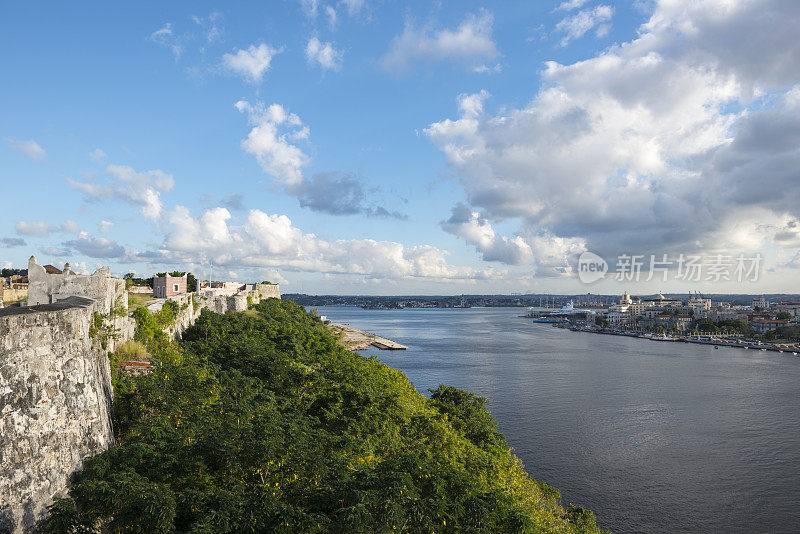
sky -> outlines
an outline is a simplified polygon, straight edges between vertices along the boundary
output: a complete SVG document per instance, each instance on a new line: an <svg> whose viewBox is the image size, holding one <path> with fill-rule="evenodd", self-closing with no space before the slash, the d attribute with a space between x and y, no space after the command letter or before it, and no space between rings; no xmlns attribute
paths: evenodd
<svg viewBox="0 0 800 534"><path fill-rule="evenodd" d="M800 2L793 0L582 0L519 2L397 2L370 0L287 0L270 2L0 3L0 172L4 191L0 217L0 267L25 267L29 258L86 273L108 264L116 275L188 269L202 278L281 282L282 291L324 294L599 293L696 291L719 293L800 292ZM605 263L599 278L581 275L593 258Z"/></svg>

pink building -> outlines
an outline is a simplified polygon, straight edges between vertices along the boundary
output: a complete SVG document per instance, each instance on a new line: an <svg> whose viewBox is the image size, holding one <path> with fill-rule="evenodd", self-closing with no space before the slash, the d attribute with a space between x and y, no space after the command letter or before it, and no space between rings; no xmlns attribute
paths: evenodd
<svg viewBox="0 0 800 534"><path fill-rule="evenodd" d="M181 277L167 276L161 277L154 277L153 282L153 293L155 298L164 298L187 293L187 274Z"/></svg>

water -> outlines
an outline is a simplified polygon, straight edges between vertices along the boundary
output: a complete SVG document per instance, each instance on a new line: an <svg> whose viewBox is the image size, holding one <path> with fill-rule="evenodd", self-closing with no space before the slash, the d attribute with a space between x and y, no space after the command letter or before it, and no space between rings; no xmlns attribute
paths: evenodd
<svg viewBox="0 0 800 534"><path fill-rule="evenodd" d="M601 526L620 532L800 532L800 357L789 354L645 340L567 331L517 317L524 310L504 308L379 310L323 306L318 310L334 322L349 322L353 327L383 335L408 346L409 351L370 351L389 365L403 370L422 393L442 383L464 388L490 399L490 408L502 431L533 477L561 489L563 500L593 509Z"/></svg>

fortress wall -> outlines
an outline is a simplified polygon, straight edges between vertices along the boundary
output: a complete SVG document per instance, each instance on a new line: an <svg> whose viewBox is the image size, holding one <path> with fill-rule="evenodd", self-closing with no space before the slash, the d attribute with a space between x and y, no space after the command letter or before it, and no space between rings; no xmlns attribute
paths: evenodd
<svg viewBox="0 0 800 534"><path fill-rule="evenodd" d="M275 284L258 284L257 287L259 292L262 299L271 298L276 298L280 299L281 297L279 285Z"/></svg>
<svg viewBox="0 0 800 534"><path fill-rule="evenodd" d="M136 322L130 317L108 316L116 304L128 308L124 280L111 278L106 267L89 276L72 274L50 275L32 259L28 266L34 300L29 307L0 309L0 534L30 531L56 497L65 496L70 476L82 466L84 458L95 455L109 448L113 442L111 411L113 396L107 351L113 351L117 344L133 337ZM220 314L247 309L248 302L255 304L264 298L281 298L278 285L259 284L255 290L241 292L235 295L202 296L188 293L170 298L179 304L178 317L166 333L177 339L196 321L203 307ZM89 336L89 327L96 313L104 314L116 331L116 339L110 339L104 351Z"/></svg>
<svg viewBox="0 0 800 534"><path fill-rule="evenodd" d="M84 458L105 451L113 441L111 417L112 391L109 361L104 352L93 349L88 333L90 321L95 310L95 303L89 299L73 297L55 304L19 309L8 308L0 312L0 474L0 532L28 532L44 513L54 498L65 493L70 475L80 468Z"/></svg>
<svg viewBox="0 0 800 534"><path fill-rule="evenodd" d="M67 263L64 274L49 274L36 261L35 257L29 258L28 271L28 305L50 304L71 296L86 296L97 300L99 313L107 314L117 305L127 309L128 303L125 280L111 277L109 267L102 267L90 275L79 275L70 271Z"/></svg>

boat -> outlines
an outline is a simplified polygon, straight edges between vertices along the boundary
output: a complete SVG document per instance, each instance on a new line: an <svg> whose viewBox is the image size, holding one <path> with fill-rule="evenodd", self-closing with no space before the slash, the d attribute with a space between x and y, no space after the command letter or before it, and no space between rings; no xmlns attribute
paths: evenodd
<svg viewBox="0 0 800 534"><path fill-rule="evenodd" d="M650 339L658 341L676 341L676 339L665 335L655 336L655 335L650 337Z"/></svg>

